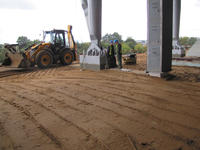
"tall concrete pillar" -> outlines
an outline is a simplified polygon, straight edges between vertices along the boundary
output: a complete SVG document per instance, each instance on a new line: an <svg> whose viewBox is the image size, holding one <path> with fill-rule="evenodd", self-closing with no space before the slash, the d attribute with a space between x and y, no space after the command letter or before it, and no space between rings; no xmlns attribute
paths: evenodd
<svg viewBox="0 0 200 150"><path fill-rule="evenodd" d="M101 25L102 15L102 0L88 0L88 9L89 7L88 12L89 26L90 34L90 38L92 42L96 41L99 45L99 43L101 39L101 32L102 28L101 27L102 23Z"/></svg>
<svg viewBox="0 0 200 150"><path fill-rule="evenodd" d="M173 0L149 0L147 1L148 11L148 42L147 63L147 72L151 75L160 77L171 70L172 52L172 30L173 10Z"/></svg>
<svg viewBox="0 0 200 150"><path fill-rule="evenodd" d="M101 48L100 42L101 38L101 29L102 11L102 0L82 0L82 5L85 15L87 23L91 41L91 45L83 55L80 55L80 61L82 70L83 69L100 70L105 68L106 61L106 57L105 52L102 51Z"/></svg>
<svg viewBox="0 0 200 150"><path fill-rule="evenodd" d="M173 57L181 57L185 55L185 53L184 48L180 45L179 40L180 23L181 7L181 0L173 0L173 49L172 54L173 52Z"/></svg>
<svg viewBox="0 0 200 150"><path fill-rule="evenodd" d="M181 0L173 0L173 42L179 43L179 36L180 22L181 5Z"/></svg>

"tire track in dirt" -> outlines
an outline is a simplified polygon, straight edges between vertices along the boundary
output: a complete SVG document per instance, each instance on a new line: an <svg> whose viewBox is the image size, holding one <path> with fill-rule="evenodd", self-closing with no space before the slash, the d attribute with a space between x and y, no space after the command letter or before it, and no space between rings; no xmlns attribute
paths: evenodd
<svg viewBox="0 0 200 150"><path fill-rule="evenodd" d="M190 93L196 91L199 97L199 95L200 89L199 91L200 86L196 85L196 86L195 90L193 87L191 90L190 86L186 86L182 84L179 82L170 82L162 80L163 79L149 77L147 76L143 76L137 75L133 73L129 73L121 72L121 75L124 76L120 78L119 76L120 76L119 74L115 74L112 72L105 72L108 74L95 74L95 76L101 76L103 78L107 78L109 80L115 78L116 78L117 82L120 81L125 81L127 83L139 83L139 85L146 85L142 87L144 88L149 87L151 88L153 86L149 84L149 81L152 80L155 85L156 83L155 88L158 87L161 89L166 92L171 92L177 94L183 94L182 91L178 93L179 89L185 89L185 92L189 94ZM163 84L170 87L169 89L165 88L163 88ZM168 90L172 88L171 84L176 90L177 91L172 90ZM124 78L128 78L130 80L125 80ZM186 82L186 84L190 84L188 83ZM194 86L193 84L192 87Z"/></svg>
<svg viewBox="0 0 200 150"><path fill-rule="evenodd" d="M172 134L165 132L162 128L160 129L161 130L157 129L158 130L162 133L163 133L171 137L173 137L177 139L185 142L186 144L188 142L188 138L185 137L185 139L183 138L181 138L175 135L175 136ZM115 113L115 114L120 115L123 117L128 119L134 122L137 121L135 122L139 122L139 123L144 125L144 123L140 121L133 119L135 120L131 119L125 115L122 115L113 111L108 107L110 109L105 109L104 107L100 107L103 108L101 109L108 110ZM96 96L94 94L92 95L89 93L87 92L85 93L94 97ZM123 107L124 106L119 103L115 103L113 104L117 104ZM102 97L98 97L97 96L96 101L98 98L103 99ZM167 131L169 127L170 128L172 127L168 126L167 126ZM108 101L106 99L103 100ZM56 91L56 92L60 93L57 91ZM167 125L165 124L164 124L165 126ZM65 94L64 92L63 95ZM95 101L94 104L95 106ZM97 93L96 95L98 95ZM80 94L80 91L79 92Z"/></svg>
<svg viewBox="0 0 200 150"><path fill-rule="evenodd" d="M126 90L124 92L124 89L122 94L122 89L125 88L121 85L113 86L109 85L106 83L97 82L94 84L96 84L101 87L104 87L116 90L116 92L120 93L120 95L127 95L123 97L130 99L131 96L131 99L139 103L141 103L145 105L149 105L158 109L168 111L175 113L177 113L185 115L196 119L200 119L199 114L200 116L200 114L198 111L200 108L194 107L195 106L190 106L182 104L180 104L172 102L165 98L161 98L157 96L152 95L144 93L145 92L137 92L140 90L134 90L133 94L132 95L132 91ZM188 108L190 107L190 109L194 111L195 108L196 112L196 113L191 114L188 112ZM79 85L81 84L80 82L78 83L76 82L75 84ZM178 109L181 109L181 111L176 110ZM117 87L121 87L122 88L117 88ZM137 97L137 99L135 98L132 97ZM152 103L156 103L156 105L154 104ZM147 100L148 98L148 102ZM127 96L128 95L130 96Z"/></svg>
<svg viewBox="0 0 200 150"><path fill-rule="evenodd" d="M70 121L65 118L57 113L58 112L54 112L56 111L50 108L45 107L44 105L37 101L34 101L34 100L27 97L22 96L18 95L16 96L19 96L21 98L22 98L31 102L34 104L36 104L41 107L47 110L53 114L54 114L59 118L68 123L72 125L81 131L85 134L86 134L86 137L90 137L88 138L94 140L92 141L97 141L97 143L95 145L95 148L98 149L98 145L96 145L98 143L100 143L100 145L102 145L100 149L102 150L102 148L105 149L112 149L108 147L110 146L107 146L107 144L104 144L105 140L104 142L102 141L98 138L90 133L86 130L80 126L75 123L73 122L75 121ZM127 147L127 141L124 141L123 146L121 148L123 149L124 146ZM93 120L95 121L89 119L89 120L95 122L93 123L97 123L97 120ZM123 139L119 133L115 133L120 135L117 135L121 137L120 139L122 140ZM113 139L113 141L111 143L115 141L117 139ZM107 130L106 132L112 132L108 130ZM85 120L86 119L83 120L86 124ZM81 120L81 117L78 119ZM6 89L4 90L8 90L10 89ZM86 120L88 120L87 117ZM106 126L105 128L107 128ZM116 142L115 144L117 144Z"/></svg>
<svg viewBox="0 0 200 150"><path fill-rule="evenodd" d="M36 75L34 74L37 74L39 70L38 68L34 68L32 69L28 72L23 74L20 74L17 78L13 77L12 78L12 79L21 80L19 79L23 80L26 79L30 79Z"/></svg>
<svg viewBox="0 0 200 150"><path fill-rule="evenodd" d="M116 135L122 137L120 138L123 142L123 145L120 150L123 149L127 149L124 147L127 147L127 145L130 146L130 143L128 139L127 138L127 134L124 133L120 130L118 130L118 133L116 133L117 128L116 130L116 128L114 129L115 133L116 134L118 134ZM94 120L96 121L93 121L96 125L98 121L99 122L98 120ZM52 97L51 97L48 98L54 100L56 99ZM82 111L78 111L82 114L85 112ZM106 131L109 132L113 133L111 131L111 130ZM113 142L117 139L113 140L111 143L115 144L113 143ZM31 99L27 98L25 99L29 100ZM87 106L89 104L85 102ZM115 143L116 144L111 146L114 146L118 143ZM40 97L43 97L41 94ZM39 94L41 93L37 91ZM132 137L131 138L133 141ZM103 143L105 142L100 142ZM108 147L110 146L105 146ZM18 96L20 96L19 94ZM80 105L79 103L78 105ZM56 108L58 108L57 106ZM96 117L95 119L97 119ZM107 128L106 126L105 128ZM104 143L103 145L105 145ZM112 149L111 147L110 149ZM98 140L99 142L99 139Z"/></svg>
<svg viewBox="0 0 200 150"><path fill-rule="evenodd" d="M194 96L190 94L190 96L188 93L188 97L186 94L182 94L178 96L181 98L179 99L183 98L183 99L184 101L182 101L178 102L178 103L173 99L174 100L168 99L168 100L164 97L161 98L163 99L159 102L166 102L166 101L170 103L171 104L179 106L187 107L191 107L190 106L194 108L199 109L199 107L197 108L196 106L200 106L199 103L198 98L200 95L195 97ZM134 94L138 92L136 91L144 91L144 89L138 87L138 85L136 86L130 86L128 84L124 85L126 89L130 91L130 94L134 89ZM71 78L72 77L65 79L54 79L60 82L65 81L66 79L66 81L70 80L71 81L72 79L76 80L75 79L79 80L79 82L84 82L82 81L87 80L88 82L88 78L80 78L80 80L77 76L77 78ZM145 93L140 92L137 94L142 94L148 96L150 96L156 99L157 100L159 100L159 97L154 97L156 96L152 95L152 88L150 92L150 90L145 90ZM112 86L112 84L116 86L114 87L111 88L116 89L116 87L117 86L118 86L123 88L123 84L122 84L123 82L110 82ZM98 83L102 82L103 83L102 84L106 84L102 86L108 85L109 81L105 81L103 82L101 81L103 80L98 81L100 80L93 79L95 80L95 84ZM169 94L168 96L173 97L175 98L173 94ZM161 92L164 94L159 94L162 95L166 95L166 93L164 93L163 92L159 90L159 92ZM190 100L185 99L186 95ZM185 101L186 104L187 102L187 105L183 103ZM115 84L118 83L121 85L118 85ZM193 101L192 105L191 103L190 105L191 101ZM123 91L124 93L124 90ZM127 88L128 87L128 89Z"/></svg>
<svg viewBox="0 0 200 150"><path fill-rule="evenodd" d="M195 93L198 95L191 95L191 92L195 91L192 89L191 91L191 86L189 87L186 86L182 87L176 86L177 82L176 83L176 84L169 82L162 81L161 78L159 81L163 83L161 85L160 83L156 81L154 82L155 81L151 82L154 84L154 88L156 88L158 87L159 92L160 91L165 92L165 94L171 94L168 96L174 96L174 94L181 96L181 95L185 95L185 94L193 96L194 99L195 97L197 102L199 100L196 98L200 96L200 91L199 89L195 90L199 93ZM145 90L145 92L149 92L150 95L152 91L152 86L153 85L149 84L149 80L148 83L144 82L141 82L139 79L139 82L135 82L134 84L130 83L125 83L125 84L122 82L111 82L112 84L110 85L115 85L117 84L124 85L126 88L129 87L128 89L130 90L132 89L136 90L140 90L144 91ZM165 89L169 89L165 87L170 87L168 88L173 90L167 90ZM103 83L107 84L106 83L106 82L109 83L109 81L107 81ZM146 85L144 86L140 87L142 86L140 85ZM147 88L147 89L144 89L144 87ZM186 88L187 88L187 90L183 89ZM164 87L163 85L164 83ZM181 88L181 92L180 90ZM177 92L178 91L180 92Z"/></svg>
<svg viewBox="0 0 200 150"><path fill-rule="evenodd" d="M91 95L91 97L95 98L95 99L100 99L100 96L99 97L95 97L94 95ZM78 73L75 73L76 76L81 75L81 74ZM96 92L94 92L95 90L92 90L91 89L87 91L90 91L96 93ZM65 73L64 71L61 71L60 73L63 73L63 76ZM48 75L44 74L46 78ZM61 91L65 89L61 89ZM94 80L91 80L91 81L94 81ZM106 80L103 80L103 81L106 81ZM60 86L60 84L57 85ZM39 94L42 94L42 93L39 93ZM70 95L71 93L68 93ZM82 104L79 105L82 106ZM69 76L69 74L67 76ZM75 89L74 87L73 89ZM68 78L68 77L65 77ZM76 84L76 81L75 84ZM120 82L123 83L123 82ZM63 96L64 96L64 93ZM40 96L37 96L40 97ZM45 96L48 97L48 96ZM105 99L107 99L105 98ZM87 102L87 101L85 103ZM76 108L74 107L74 108ZM83 80L83 79L82 79ZM117 80L117 79L116 79ZM61 80L62 81L62 80ZM107 88L108 88L108 87ZM116 90L117 91L117 90ZM22 95L21 95L22 96ZM105 97L105 96L104 96ZM82 99L83 100L83 99ZM89 106L89 105L88 105ZM122 106L123 107L123 106ZM53 108L53 107L52 107ZM105 112L105 111L104 112ZM117 115L117 114L116 115Z"/></svg>
<svg viewBox="0 0 200 150"><path fill-rule="evenodd" d="M166 135L177 140L185 143L186 145L188 141L188 139L187 138L183 136L184 137L180 137L169 133L163 130L155 129L158 130L160 131L158 132L162 132L161 133ZM104 114L106 109L107 112L109 110L102 107L100 107L101 109L99 112L103 111L101 110L104 109ZM128 118L131 122L135 122L135 120L130 120L130 118ZM120 115L123 117L127 118L127 116ZM46 93L40 92L40 94L44 94ZM194 147L199 147L195 145L194 145ZM107 124L109 122L107 119ZM81 109L84 110L88 110L86 109ZM78 105L77 103L75 106ZM58 91L55 92L58 93ZM122 118L121 118L122 120L124 119ZM73 98L75 99L74 96ZM114 113L116 114L115 111ZM31 86L33 86L32 84ZM117 115L119 115L118 113ZM66 93L65 94L66 96ZM55 100L55 97L54 98Z"/></svg>
<svg viewBox="0 0 200 150"><path fill-rule="evenodd" d="M82 86L83 88L88 89L95 91L100 95L103 93L105 93L110 96L115 97L115 101L118 97L125 99L120 103L123 104L123 103L126 105L123 105L123 106L131 108L148 116L149 118L150 116L153 120L153 118L157 120L161 120L169 123L175 124L179 126L180 126L193 130L197 132L200 132L199 126L199 122L197 123L195 129L194 127L190 127L190 122L185 122L185 117L184 119L183 117L184 120L180 121L182 120L177 121L177 119L180 119L178 118L174 118L174 114L170 117L168 117L168 119L163 119L156 116L156 113L152 114L154 112L152 111L153 112L148 112L143 110L139 107L137 107L133 105L132 104L135 104L133 103L131 104L129 100L128 102L127 99L130 100L135 100L131 97L126 96L119 94L117 93L119 92L108 92L107 90L103 89L100 87L89 86L89 84L84 84L86 85L80 84L77 86ZM187 125L184 125L178 122L183 122L187 123ZM175 119L175 120L171 120L171 119ZM198 120L194 120L192 121L196 121ZM127 102L128 103L125 103L123 102ZM131 106L128 105L130 104ZM140 108L139 110L138 108L139 108ZM164 117L166 118L166 116Z"/></svg>
<svg viewBox="0 0 200 150"><path fill-rule="evenodd" d="M93 143L93 148L96 147L94 148L102 150L106 149L107 150L107 146L99 140L95 139L97 138L94 139L94 137L90 137L91 135L86 131L79 127L75 127L77 128L85 134L87 134L86 137L86 142L90 142L88 143L92 144L90 140L92 139L92 141L96 143L95 144ZM65 150L69 148L65 147L64 147L61 141L59 141L59 138L53 134L47 129L40 124L40 126L38 128L49 137L57 144L61 146L59 147ZM20 109L21 110L25 110L25 114L28 115L34 116L27 110L27 109L21 106L15 102L13 102L7 101L7 102L16 107ZM62 118L62 121L63 119L66 123L70 123L69 124L74 126L75 125L71 122L65 119L61 116L59 115L55 112L54 112L50 109L46 107L44 108L49 110L54 114L55 114L59 117L57 118ZM66 146L71 144L67 142L67 144L65 143ZM39 105L37 106L40 106L45 107L43 106L42 106L43 105L38 103ZM86 146L80 141L81 142L83 147ZM70 150L75 148L73 148L71 146ZM81 133L75 133L80 136L79 134ZM69 129L72 130L75 132L77 132L73 130L74 129ZM30 99L25 99L28 100L30 101ZM35 118L34 120L36 121ZM36 112L35 114L37 114ZM110 150L109 148L108 150ZM24 114L24 111L23 112Z"/></svg>
<svg viewBox="0 0 200 150"><path fill-rule="evenodd" d="M192 104L190 104L193 99L187 100L187 103L188 105L184 104L184 103L182 100L181 103L174 102L176 101L176 99L170 100L171 99L166 100L168 99L162 97L162 99L161 99L157 96L156 98L153 94L152 96L152 91L150 92L146 92L146 90L144 94L144 92L139 92L139 93L136 91L140 91L143 89L139 90L141 89L134 89L134 94L133 96L139 96L141 95L152 98L151 100L156 100L156 102L160 101L158 102L162 103L157 105L161 105L164 101L165 108L167 105L165 103L166 102L172 105L172 107L168 107L169 109L173 108L173 105L180 106L180 107L178 108L183 107L186 109L186 113L185 111L186 115L188 115L186 114L191 115L187 113L188 109L186 108L191 107L191 109L196 109L198 111L199 109L200 108L195 106L199 106L199 104L197 100L194 100L196 101ZM111 87L109 88L120 90L121 92L121 89L117 89L116 87ZM109 87L104 83L103 81L103 86ZM55 80L58 80L60 82L62 82L62 78L60 81L58 79ZM123 88L123 86L121 85L117 85L119 86ZM97 82L95 82L95 84L100 84ZM169 97L173 98L171 97L177 98L173 96L175 95ZM185 97L186 96L182 96L184 100ZM176 111L175 109L171 111ZM197 115L195 116L199 116L197 112ZM164 92L163 95L166 95ZM132 96L133 95L129 94L130 95ZM67 78L66 80L68 80ZM181 99L180 97L179 99ZM64 79L63 80L64 82ZM80 80L79 81L80 83ZM132 89L133 91L133 88ZM131 94L131 91L130 92ZM189 101L189 104L188 103Z"/></svg>
<svg viewBox="0 0 200 150"><path fill-rule="evenodd" d="M50 139L51 139L52 142L60 148L63 149L63 147L61 143L51 132L38 122L35 118L28 110L14 102L10 101L7 100L2 97L1 98L4 102L9 104L20 111L22 113L28 117L28 119L30 119L35 126L45 135Z"/></svg>
<svg viewBox="0 0 200 150"><path fill-rule="evenodd" d="M9 71L4 71L0 72L0 79L3 80L5 78L13 78L11 77L17 78L21 75L27 74L28 73L32 71L33 70L7 70Z"/></svg>
<svg viewBox="0 0 200 150"><path fill-rule="evenodd" d="M93 86L88 86L88 83L87 86L82 87L86 89L88 89L86 88L93 90L94 91L98 91L99 93L98 94L104 93L110 94L113 95L111 96L116 95L125 99L129 99L127 102L131 102L129 100L133 100L135 99L131 99L133 98L131 97L124 96L120 94L120 95L116 93L114 93L114 94L109 92L109 93L106 91L101 91L101 93L100 93L100 89L102 88L95 89L97 88L93 89L95 88L90 88ZM182 124L179 124L177 125L182 126ZM198 118L192 117L195 119L196 119ZM159 119L159 120L161 119L157 118L155 119ZM80 86L80 84L77 85ZM171 122L169 123L174 123L172 122ZM195 129L194 129L192 130L197 130ZM199 131L197 128L198 132L199 132ZM146 114L148 114L147 112Z"/></svg>
<svg viewBox="0 0 200 150"><path fill-rule="evenodd" d="M41 127L41 126L36 123L32 122L35 121L29 118L31 117L26 110L24 111L13 102L6 100L1 96L1 102L0 100L1 107L0 114L0 118L4 125L5 129L11 140L15 142L14 146L14 150L39 150L50 149L52 148L56 150L61 149L56 145L54 143L49 136L45 135L49 133ZM4 144L7 141L3 141ZM43 132L40 131L42 130ZM46 134L43 133L45 132Z"/></svg>
<svg viewBox="0 0 200 150"><path fill-rule="evenodd" d="M56 68L52 68L44 69L34 68L34 70L33 71L19 76L18 78L21 78L22 80L25 79L29 79L29 80L34 78L39 79L43 78L45 76L51 76Z"/></svg>
<svg viewBox="0 0 200 150"><path fill-rule="evenodd" d="M185 106L183 107L188 108L188 105L184 105L184 104L177 103L170 101L165 98L161 98L157 96L152 95L144 93L145 92L137 92L140 90L131 88L131 91L130 89L129 91L126 87L120 84L121 85L117 84L113 84L113 85L109 83L105 82L97 82L99 81L95 82L95 84L99 86L108 88L116 90L120 93L122 92L122 88L123 89L125 89L126 88L126 90L124 90L123 91L126 95L129 95L133 97L137 97L137 100L136 98L135 100L134 98L135 101L145 104L150 104L150 105L159 109L167 109L169 111L176 112L176 109L170 109L174 107L170 107L172 106L177 106L175 107L182 105L180 106ZM141 99L139 99L138 98L139 97L141 97L141 95L146 98L150 97L151 98L150 101L153 102L158 102L160 103L156 103L156 105L154 105L151 103L145 101ZM163 106L160 104L163 104L164 106L165 107L168 105L172 105L171 106L167 108L165 108L158 106L159 105ZM191 109L195 109L199 110L200 109L193 106L191 106ZM75 83L77 84L81 84L82 82L80 81L78 82ZM192 116L186 112L185 111L186 115L187 115L187 114L191 116L192 117L194 116ZM117 87L121 87L121 88L117 88ZM196 117L199 116L198 114ZM55 80L57 80L56 78ZM84 81L83 83L85 83ZM134 94L133 92L134 90ZM178 108L180 108L179 106Z"/></svg>
<svg viewBox="0 0 200 150"><path fill-rule="evenodd" d="M55 80L71 80L76 79L80 81L85 80L90 81L94 80L95 82L96 83L104 81L105 84L110 82L111 84L115 85L119 83L121 87L123 85L127 88L128 86L128 90L133 90L134 88L134 91L144 91L144 87L143 82L142 85L143 85L141 88L140 84L135 82L131 83L128 81L125 82L125 83L116 79L116 80L112 78L113 79L105 79L101 78L101 79L96 78L92 78L88 77L90 78L80 77L66 77L68 78L58 79ZM190 97L190 103L192 100L194 104L191 106L199 105L198 96L199 98L200 94L196 95L192 95L188 93L182 92L180 92L179 95L179 97L183 97L184 101L185 100L187 104L189 101L184 99L187 95L189 99ZM168 91L163 90L159 89L159 91L163 93L163 95L169 94L168 95L168 96L173 97L178 94L177 92L175 93L171 91L168 93L167 93ZM150 88L146 89L145 88L145 93L148 93L148 97L150 95L152 95L152 85L149 86L148 84L144 86ZM180 103L174 102L174 100L169 102L179 105L187 106L188 108L189 103L188 105L184 105L182 100ZM132 86L132 84L135 85L135 83L138 86ZM175 89L172 91L177 91L177 89ZM116 82L111 82L113 81L118 81ZM165 98L162 99L165 100ZM171 99L167 100L168 101ZM99 76L98 74L97 76Z"/></svg>
<svg viewBox="0 0 200 150"><path fill-rule="evenodd" d="M13 141L11 139L3 126L2 122L1 124L1 119L0 121L0 149L3 150L14 150L14 146L15 148Z"/></svg>
<svg viewBox="0 0 200 150"><path fill-rule="evenodd" d="M53 70L51 74L52 77L56 76L56 73L59 72L60 72L58 68L56 67L54 68L53 69Z"/></svg>
<svg viewBox="0 0 200 150"><path fill-rule="evenodd" d="M57 73L64 72L65 72L64 67L62 66L55 66L45 69L34 68L31 72L26 73L18 75L20 76L16 78L18 79L19 78L23 79L21 80L25 79L29 79L29 80L34 78L37 79L41 79L45 77L52 77L57 76ZM68 69L66 70L70 70L70 67L68 66L64 66Z"/></svg>
<svg viewBox="0 0 200 150"><path fill-rule="evenodd" d="M127 142L127 134L121 131L120 129L116 128L117 127L112 125L113 128L114 126L116 131L116 129L123 133L124 137L126 140L125 142ZM107 124L111 126L108 122ZM78 105L80 105L79 103ZM56 108L57 108L57 107L56 106ZM130 124L130 123L129 122L129 124ZM132 137L131 138L132 140ZM128 139L128 141L129 141L129 140ZM176 141L176 143L177 143L177 142ZM138 144L137 143L137 145L138 145ZM140 146L140 145L139 144L139 146ZM150 146L150 145L149 144L149 146Z"/></svg>
<svg viewBox="0 0 200 150"><path fill-rule="evenodd" d="M119 102L118 105L121 105ZM86 92L89 95L89 93ZM92 95L92 96L95 96L95 95ZM99 97L99 98L102 98L102 97ZM192 130L194 130L193 127ZM195 129L195 131L197 130ZM96 94L99 95L99 94ZM57 91L58 92L58 91ZM91 95L91 94L90 94ZM123 105L122 105L123 106ZM158 120L158 119L157 120Z"/></svg>
<svg viewBox="0 0 200 150"><path fill-rule="evenodd" d="M186 86L179 82L170 82L162 80L163 79L149 77L145 76L138 76L134 74L130 73L124 73L122 74L124 78L119 78L119 74L109 73L105 75L103 74L96 75L98 76L102 76L102 78L107 78L108 76L110 80L110 78L115 78L120 81L123 80L125 80L127 83L128 81L124 79L128 78L130 80L134 81L134 82L139 84L137 85L146 85L142 87L142 90L145 86L145 88L150 87L151 89L152 85L149 84L150 79L155 85L154 88L159 87L161 90L166 92L167 93L172 93L170 92L177 94L183 94L181 90L179 93L179 89L185 89L185 92L189 94L190 93L196 91L197 93L195 94L199 93L199 90L200 86L197 86L197 88L189 88L192 86ZM169 90L173 88L172 87L176 89L176 91L172 90ZM169 88L164 88L166 87L171 87ZM110 76L108 75L110 74ZM163 86L164 85L166 86Z"/></svg>

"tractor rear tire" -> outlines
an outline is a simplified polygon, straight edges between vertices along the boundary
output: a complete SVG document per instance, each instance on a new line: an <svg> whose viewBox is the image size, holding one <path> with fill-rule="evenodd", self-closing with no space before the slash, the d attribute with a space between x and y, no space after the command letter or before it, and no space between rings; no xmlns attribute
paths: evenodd
<svg viewBox="0 0 200 150"><path fill-rule="evenodd" d="M36 59L36 63L38 67L42 69L49 68L53 63L53 57L51 53L47 50L42 50L37 54Z"/></svg>
<svg viewBox="0 0 200 150"><path fill-rule="evenodd" d="M60 60L63 65L68 65L72 64L72 63L74 59L73 53L69 50L66 50L62 52L60 56Z"/></svg>

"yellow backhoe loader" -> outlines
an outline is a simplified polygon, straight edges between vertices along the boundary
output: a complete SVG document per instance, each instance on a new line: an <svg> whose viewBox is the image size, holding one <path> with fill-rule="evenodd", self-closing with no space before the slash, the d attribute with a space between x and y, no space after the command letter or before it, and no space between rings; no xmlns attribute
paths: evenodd
<svg viewBox="0 0 200 150"><path fill-rule="evenodd" d="M6 58L3 63L4 66L7 66L17 68L27 68L32 67L36 65L40 68L47 68L51 66L52 66L52 64L62 63L64 65L69 65L74 61L76 60L76 54L77 50L75 42L71 30L72 32L72 26L68 25L68 31L62 30L57 30L55 29L51 31L44 31L44 41L39 44L30 46L29 48L25 49L25 51L20 53L19 51L18 53L15 47L18 45L14 44L10 45L6 45L5 48L9 50L6 54Z"/></svg>

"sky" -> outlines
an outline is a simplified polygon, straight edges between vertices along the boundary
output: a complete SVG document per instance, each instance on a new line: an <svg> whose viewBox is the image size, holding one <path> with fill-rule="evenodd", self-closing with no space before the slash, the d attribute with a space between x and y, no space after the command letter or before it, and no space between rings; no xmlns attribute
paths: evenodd
<svg viewBox="0 0 200 150"><path fill-rule="evenodd" d="M0 0L0 44L7 43L16 43L17 38L20 36L27 36L30 40L38 39L42 40L42 33L44 30L59 29L67 29L67 25L73 25L73 32L75 40L81 42L86 42L90 41L89 34L84 14L81 5L81 0L13 0ZM147 40L147 0L102 0L102 34L118 32L124 40L128 37L132 37L136 40ZM182 8L180 32L180 36L200 37L200 21L199 17L200 11L200 0L182 0Z"/></svg>

